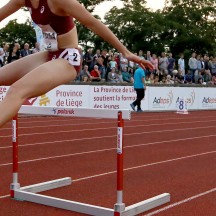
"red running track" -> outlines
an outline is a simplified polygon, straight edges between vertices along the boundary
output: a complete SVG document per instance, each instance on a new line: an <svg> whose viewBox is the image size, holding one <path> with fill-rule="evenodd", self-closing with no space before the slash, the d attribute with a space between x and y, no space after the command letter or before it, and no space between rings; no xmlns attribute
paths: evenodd
<svg viewBox="0 0 216 216"><path fill-rule="evenodd" d="M216 111L205 111L201 112L192 112L188 115L179 115L175 113L141 113L132 115L132 121L125 121L125 157L124 174L125 180L124 201L128 206L162 193L167 192L171 194L171 202L167 204L141 215L176 216L215 216L216 208L215 202L216 194L215 168L216 156L216 145L215 141L216 135ZM69 176L75 181L70 186L49 191L44 194L81 202L112 208L116 201L116 121L104 119L65 118L43 117L20 118L20 136L19 159L20 163L19 182L24 186ZM26 202L13 201L9 197L9 187L12 177L12 166L11 127L8 123L0 132L0 216L71 216L80 214Z"/></svg>

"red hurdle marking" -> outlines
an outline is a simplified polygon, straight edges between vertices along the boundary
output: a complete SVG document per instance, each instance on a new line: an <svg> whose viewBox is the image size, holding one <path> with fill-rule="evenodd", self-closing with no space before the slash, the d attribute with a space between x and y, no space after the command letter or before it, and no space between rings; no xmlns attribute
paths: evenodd
<svg viewBox="0 0 216 216"><path fill-rule="evenodd" d="M18 182L18 115L17 115L13 118L12 123L12 137L13 153L13 179L12 183L10 187L10 192L11 198L14 198L14 190L20 188L20 184Z"/></svg>
<svg viewBox="0 0 216 216"><path fill-rule="evenodd" d="M124 121L122 117L122 113L120 110L118 113L118 119L117 138L117 202L114 206L115 213L113 214L116 216L120 216L120 213L125 210L125 205L123 202L123 161L124 157L123 146L123 137Z"/></svg>
<svg viewBox="0 0 216 216"><path fill-rule="evenodd" d="M157 196L126 207L123 201L123 158L124 160L123 141L124 119L130 120L130 110L125 110L117 111L119 110L101 109L84 109L86 108L78 109L74 109L73 115L65 114L66 112L60 116L67 116L103 118L107 118L118 119L117 126L118 126L117 131L117 201L113 209L103 207L99 206L91 205L85 203L77 202L39 194L41 192L49 190L66 186L71 185L72 181L71 177L67 177L63 178L40 183L33 185L22 187L20 189L20 185L18 182L18 120L17 116L13 118L12 124L13 132L13 181L10 188L11 192L11 198L22 200L45 205L86 214L90 215L99 216L133 216L144 212L164 204L170 201L170 194L166 193ZM57 110L60 108L52 107L39 107L25 106L18 112L24 114L36 114L43 115L56 116ZM72 108L64 108L64 110L69 110L69 114L71 109Z"/></svg>

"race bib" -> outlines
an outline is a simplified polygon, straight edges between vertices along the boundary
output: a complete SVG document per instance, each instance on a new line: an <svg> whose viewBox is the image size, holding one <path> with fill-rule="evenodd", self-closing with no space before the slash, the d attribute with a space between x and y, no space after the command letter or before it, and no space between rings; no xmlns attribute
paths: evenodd
<svg viewBox="0 0 216 216"><path fill-rule="evenodd" d="M58 47L57 34L54 30L50 25L42 25L38 24L39 27L41 28L43 36L43 45L44 49L50 51L54 51L58 50Z"/></svg>
<svg viewBox="0 0 216 216"><path fill-rule="evenodd" d="M44 46L46 50L51 51L58 50L58 47L57 36L56 32L43 32L43 34Z"/></svg>
<svg viewBox="0 0 216 216"><path fill-rule="evenodd" d="M72 49L68 49L69 62L71 65L78 66L81 64L81 56L79 50L71 48Z"/></svg>

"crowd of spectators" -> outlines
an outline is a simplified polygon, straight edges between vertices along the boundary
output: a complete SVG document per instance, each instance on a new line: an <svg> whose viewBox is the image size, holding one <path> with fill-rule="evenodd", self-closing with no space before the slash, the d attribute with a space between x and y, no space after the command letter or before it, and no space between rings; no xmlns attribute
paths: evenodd
<svg viewBox="0 0 216 216"><path fill-rule="evenodd" d="M18 43L14 43L13 48L12 46L11 50L9 44L5 43L1 48L0 46L0 67L4 67L3 66L19 59L29 55L33 53L39 52L40 50L39 45L36 41L34 48L30 49L30 45L27 43L24 44L22 48L21 49L21 45Z"/></svg>
<svg viewBox="0 0 216 216"><path fill-rule="evenodd" d="M141 58L151 61L155 68L155 70L153 71L146 70L146 84L165 84L169 85L176 84L195 84L204 85L209 84L216 85L216 56L200 55L195 54L197 53L192 53L188 61L184 59L184 54L180 54L180 58L174 58L172 53L168 53L162 52L160 57L148 51L145 54L141 49L139 52L134 54L139 56ZM93 54L93 49L89 49L83 56L83 62L84 68L78 76L76 81L84 82L101 81L105 81L115 83L119 83L124 82L129 83L133 83L133 75L138 65L125 59L120 53L105 50L97 50ZM96 75L94 71L95 64L99 71ZM98 77L95 79L95 75Z"/></svg>
<svg viewBox="0 0 216 216"><path fill-rule="evenodd" d="M141 49L139 53L133 53L141 58L151 61L155 69L154 71L145 70L146 76L146 84L165 84L169 85L176 84L181 84L216 85L216 56L200 55L192 53L190 59L185 61L184 54L180 54L180 58L174 58L172 53L168 53L162 52L160 56L153 54L148 50L145 54ZM97 49L94 53L90 47L86 53L82 53L82 68L75 81L78 82L98 82L121 83L133 83L134 79L133 78L134 71L137 69L138 65L133 62L130 62L119 53L111 51ZM28 43L26 43L21 47L19 43L15 43L12 49L9 49L9 44L4 44L0 50L0 67L31 54L33 53L40 52L39 44L35 42L35 47L30 49Z"/></svg>

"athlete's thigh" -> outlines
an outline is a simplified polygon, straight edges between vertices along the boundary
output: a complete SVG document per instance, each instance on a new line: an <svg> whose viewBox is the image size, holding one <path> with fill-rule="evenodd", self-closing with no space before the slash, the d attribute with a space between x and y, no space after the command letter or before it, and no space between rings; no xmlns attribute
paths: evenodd
<svg viewBox="0 0 216 216"><path fill-rule="evenodd" d="M48 52L44 51L46 52L41 52L37 53L27 56L8 64L1 68L0 69L0 86L3 85L10 85L12 84L32 70L42 64L46 62L48 58Z"/></svg>
<svg viewBox="0 0 216 216"><path fill-rule="evenodd" d="M62 84L65 84L75 79L77 75L77 73L74 67L68 63L68 61L64 59L56 59L45 63L34 69L19 80L14 84L14 87L19 89L19 92L25 97L32 97L39 96L58 86Z"/></svg>

